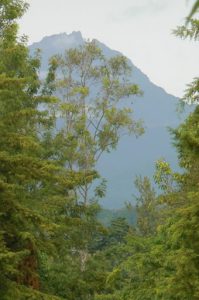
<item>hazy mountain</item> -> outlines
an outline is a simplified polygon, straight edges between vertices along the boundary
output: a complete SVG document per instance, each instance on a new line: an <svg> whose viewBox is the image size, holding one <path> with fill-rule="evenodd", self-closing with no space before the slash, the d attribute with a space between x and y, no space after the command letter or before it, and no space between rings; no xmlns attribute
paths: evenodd
<svg viewBox="0 0 199 300"><path fill-rule="evenodd" d="M164 91L163 89L152 83L147 76L129 61L133 68L133 81L139 85L144 93L142 97L135 99L134 104L134 115L136 119L143 119L146 130L144 135L137 139L135 137L129 136L122 138L117 150L109 154L104 155L98 165L98 169L102 175L108 180L108 186L107 197L102 202L105 207L116 208L123 206L125 201L132 201L134 190L133 182L136 174L146 175L152 177L154 169L154 164L157 159L163 157L170 162L173 168L177 168L177 159L175 150L172 146L172 142L167 129L168 126L175 127L183 120L184 116L180 118L176 111L178 99ZM44 37L40 42L30 45L31 54L39 47L42 51L42 56L41 77L46 73L49 59L53 54L62 53L67 49L81 45L85 42L80 32L72 32L70 35L65 33ZM106 56L110 57L122 53L112 50L98 41L96 41ZM161 68L160 75L161 77Z"/></svg>

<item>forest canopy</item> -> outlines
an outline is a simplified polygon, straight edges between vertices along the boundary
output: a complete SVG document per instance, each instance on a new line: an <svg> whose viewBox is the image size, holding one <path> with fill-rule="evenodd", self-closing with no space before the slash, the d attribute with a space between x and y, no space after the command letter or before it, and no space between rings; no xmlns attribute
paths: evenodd
<svg viewBox="0 0 199 300"><path fill-rule="evenodd" d="M64 55L53 56L49 63L49 69L45 80L40 80L39 73L41 63L39 50L34 56L30 56L26 37L18 35L18 21L28 9L28 5L22 0L0 0L0 206L0 295L2 300L49 300L58 299L77 300L145 300L149 299L180 300L199 300L199 134L198 77L188 86L183 99L195 104L194 110L180 126L171 130L171 137L178 154L179 165L183 172L174 172L167 161L157 160L155 167L154 183L147 177L137 176L135 183L138 193L136 199L136 224L129 224L125 218L118 216L114 218L106 225L99 220L98 215L101 210L100 199L106 195L106 183L97 170L96 165L102 154L115 150L123 132L138 136L144 133L142 123L132 116L131 105L128 101L131 96L142 95L140 88L130 80L131 69L126 57L120 55L110 58L106 58L95 42L86 42L82 47L67 50ZM175 34L182 38L189 38L198 42L199 23L197 18L198 2L197 0L185 25L176 29ZM96 94L91 92L91 85L96 85ZM92 188L97 180L98 185Z"/></svg>

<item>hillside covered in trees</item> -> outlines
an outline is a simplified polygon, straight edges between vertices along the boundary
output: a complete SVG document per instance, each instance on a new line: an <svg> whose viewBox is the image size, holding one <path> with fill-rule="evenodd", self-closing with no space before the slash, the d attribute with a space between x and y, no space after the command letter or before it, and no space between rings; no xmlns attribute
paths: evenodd
<svg viewBox="0 0 199 300"><path fill-rule="evenodd" d="M189 85L185 94L185 100L194 103L193 111L181 125L170 130L171 137L178 154L179 165L182 172L174 172L167 161L158 159L155 166L154 183L147 177L137 176L135 181L136 193L136 211L129 206L134 221L130 224L122 217L117 215L104 225L99 221L100 201L106 194L106 182L101 178L96 166L102 155L116 148L122 135L127 133L138 137L145 132L141 123L132 117L132 105L130 99L142 93L140 87L132 81L131 74L132 70L126 57L119 55L106 58L95 42L87 42L79 48L68 49L65 53L51 57L46 78L39 79L40 61L40 51L35 51L34 56L30 55L26 37L18 35L18 21L29 7L23 0L0 0L0 201L0 300L59 300L63 299L70 300L199 300L199 108L198 104L199 79L195 78ZM199 20L194 18L199 6L198 0L184 25L176 29L175 34L182 38L190 38L197 41L199 34ZM96 93L90 92L94 84Z"/></svg>

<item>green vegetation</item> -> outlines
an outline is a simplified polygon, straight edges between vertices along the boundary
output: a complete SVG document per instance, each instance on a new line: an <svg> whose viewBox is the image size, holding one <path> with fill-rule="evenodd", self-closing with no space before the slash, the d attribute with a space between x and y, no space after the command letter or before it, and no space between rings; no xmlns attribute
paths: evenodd
<svg viewBox="0 0 199 300"><path fill-rule="evenodd" d="M130 82L131 69L128 64L127 58L123 56L118 56L107 59L104 57L100 49L96 46L95 42L86 42L83 46L78 49L70 49L63 55L58 55L53 57L50 62L50 66L45 88L45 92L55 92L59 95L60 101L56 107L56 111L61 118L62 124L59 134L62 140L60 147L64 148L65 167L72 171L79 171L84 172L86 179L87 173L95 169L96 164L104 152L109 152L117 147L120 136L125 133L139 135L144 131L141 124L132 119L132 110L124 104L130 96L141 94L138 86ZM92 180L83 182L78 188L74 190L74 194L76 201L80 201L86 205L89 203L89 192L92 185ZM94 199L105 196L106 186L106 182L103 178L101 182L95 189ZM90 88L95 85L95 92ZM122 104L122 109L118 106Z"/></svg>
<svg viewBox="0 0 199 300"><path fill-rule="evenodd" d="M199 300L199 181L199 106L197 105L185 122L171 132L175 146L178 152L179 164L183 170L181 174L173 172L167 162L161 160L157 161L154 181L161 192L157 195L149 179L137 177L134 184L138 190L136 212L129 204L125 210L111 212L101 209L98 200L106 194L106 183L95 170L97 161L104 152L109 152L117 146L120 136L124 131L138 135L143 132L141 124L132 120L129 108L117 104L127 100L128 96L140 94L140 89L129 81L130 70L126 57L118 56L107 60L94 43L87 43L79 49L72 49L66 52L64 56L56 56L51 59L48 75L44 84L40 82L38 75L40 65L39 52L30 58L25 37L19 38L17 34L17 19L23 15L27 8L26 4L19 0L1 0L0 5L0 199L0 294L2 300L41 300L65 299L70 300L143 300L149 299L180 300ZM191 19L187 26L178 28L176 32L180 37L198 39L198 20ZM186 91L185 98L194 102L198 101L198 79L196 78ZM95 95L91 94L89 88L94 83L98 88ZM99 184L93 188L93 182L98 179ZM56 125L61 118L61 126ZM95 190L92 196L90 190Z"/></svg>
<svg viewBox="0 0 199 300"><path fill-rule="evenodd" d="M136 224L136 207L129 205L129 206L119 209L108 209L102 208L99 212L97 216L98 220L104 225L107 227L108 226L110 226L112 218L113 219L120 218L120 217L125 219L129 225L133 225L132 226Z"/></svg>

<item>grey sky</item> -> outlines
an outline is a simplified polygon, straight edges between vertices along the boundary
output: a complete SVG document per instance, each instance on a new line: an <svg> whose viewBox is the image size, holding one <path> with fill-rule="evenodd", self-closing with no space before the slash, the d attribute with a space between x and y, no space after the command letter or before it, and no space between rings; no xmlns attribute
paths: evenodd
<svg viewBox="0 0 199 300"><path fill-rule="evenodd" d="M30 7L28 12L20 23L21 27L21 33L28 34L30 43L38 41L44 36L64 32L81 31L84 37L89 39L96 38L110 47L121 52L130 58L134 64L142 70L153 82L162 87L168 92L178 96L182 96L185 85L191 81L193 77L198 76L199 63L198 46L196 43L188 41L182 41L171 34L172 29L183 23L185 17L188 13L193 1L180 0L71 0L29 0Z"/></svg>

